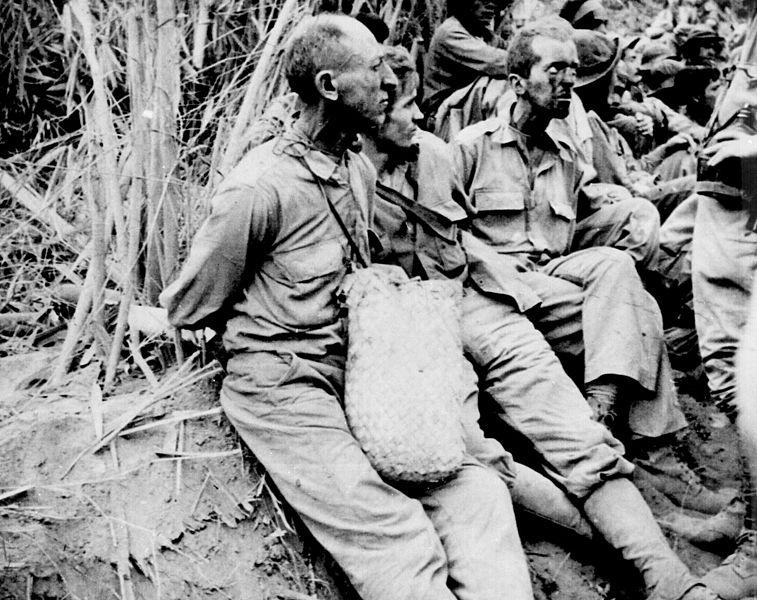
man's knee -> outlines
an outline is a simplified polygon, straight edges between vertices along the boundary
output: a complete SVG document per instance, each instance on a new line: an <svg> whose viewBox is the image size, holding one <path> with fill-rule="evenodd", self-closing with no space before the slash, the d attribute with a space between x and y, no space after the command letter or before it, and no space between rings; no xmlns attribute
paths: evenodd
<svg viewBox="0 0 757 600"><path fill-rule="evenodd" d="M608 279L628 280L630 278L638 278L635 261L627 252L613 247L597 247L574 252L571 256L580 259L585 268L586 274L583 278L586 282Z"/></svg>

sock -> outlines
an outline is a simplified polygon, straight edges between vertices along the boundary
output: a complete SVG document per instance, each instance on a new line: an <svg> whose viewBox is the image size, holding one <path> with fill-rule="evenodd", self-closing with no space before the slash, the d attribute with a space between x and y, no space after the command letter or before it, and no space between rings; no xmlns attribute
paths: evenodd
<svg viewBox="0 0 757 600"><path fill-rule="evenodd" d="M619 388L618 384L609 380L605 376L586 385L586 398L594 414L596 420L609 425L614 418L617 412L615 406L618 394Z"/></svg>

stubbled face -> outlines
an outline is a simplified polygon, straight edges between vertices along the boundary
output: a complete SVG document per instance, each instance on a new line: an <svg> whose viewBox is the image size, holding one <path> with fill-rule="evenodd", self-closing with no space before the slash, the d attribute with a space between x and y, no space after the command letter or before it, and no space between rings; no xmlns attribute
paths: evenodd
<svg viewBox="0 0 757 600"><path fill-rule="evenodd" d="M537 37L532 40L535 55L540 58L532 67L529 77L525 81L525 88L524 99L530 102L532 112L541 114L545 117L561 119L567 117L570 109L571 93L575 84L576 72L578 65L577 51L574 42L565 42L545 37Z"/></svg>
<svg viewBox="0 0 757 600"><path fill-rule="evenodd" d="M423 116L417 105L417 86L408 91L407 95L398 97L388 111L385 122L380 128L376 136L376 141L389 152L393 149L406 149L412 146L418 127L417 123Z"/></svg>
<svg viewBox="0 0 757 600"><path fill-rule="evenodd" d="M344 41L345 49L345 60L342 67L335 72L334 84L338 93L335 107L344 118L346 123L350 123L360 132L368 132L383 124L391 93L396 86L397 81L392 71L384 62L384 53L382 48L366 28L356 22L354 27L349 30Z"/></svg>

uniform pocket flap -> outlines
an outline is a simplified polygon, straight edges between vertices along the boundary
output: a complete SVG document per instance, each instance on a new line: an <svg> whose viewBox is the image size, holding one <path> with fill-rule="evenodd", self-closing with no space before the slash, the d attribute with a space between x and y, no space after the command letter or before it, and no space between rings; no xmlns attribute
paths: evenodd
<svg viewBox="0 0 757 600"><path fill-rule="evenodd" d="M525 201L524 194L519 191L510 191L481 189L474 192L474 203L477 211L482 212L513 211L522 211L525 207Z"/></svg>
<svg viewBox="0 0 757 600"><path fill-rule="evenodd" d="M300 248L275 255L275 262L281 267L291 281L299 283L316 279L336 272L344 267L345 250L340 240L335 238L330 240L308 245Z"/></svg>
<svg viewBox="0 0 757 600"><path fill-rule="evenodd" d="M574 220L576 217L574 209L566 203L556 200L550 200L550 206L553 212L558 216L567 220Z"/></svg>

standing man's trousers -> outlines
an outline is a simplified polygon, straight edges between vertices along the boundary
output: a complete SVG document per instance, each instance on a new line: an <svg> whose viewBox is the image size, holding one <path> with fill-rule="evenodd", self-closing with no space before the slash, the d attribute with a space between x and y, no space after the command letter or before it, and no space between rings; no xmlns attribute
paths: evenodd
<svg viewBox="0 0 757 600"><path fill-rule="evenodd" d="M492 470L469 458L455 479L411 498L379 478L348 428L342 406L343 368L307 360L293 354L255 353L234 356L229 362L221 396L224 411L289 503L322 546L334 557L364 600L498 600L506 596L515 600L531 600L532 594L526 559L520 543L507 486Z"/></svg>
<svg viewBox="0 0 757 600"><path fill-rule="evenodd" d="M695 320L701 354L712 398L721 408L733 410L735 398L735 355L747 318L752 282L757 266L757 233L746 228L748 212L740 206L731 207L707 196L698 195L692 249L692 280L694 299Z"/></svg>

